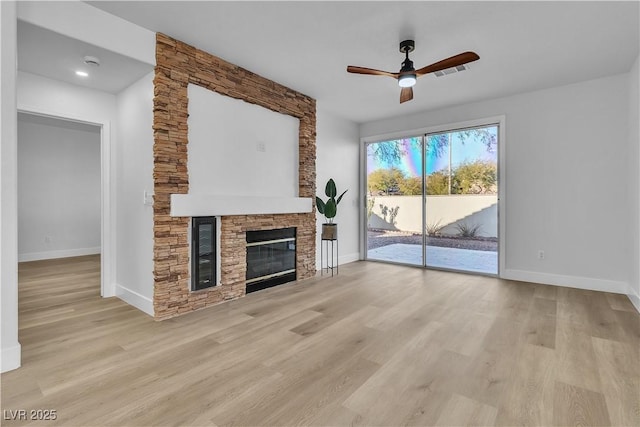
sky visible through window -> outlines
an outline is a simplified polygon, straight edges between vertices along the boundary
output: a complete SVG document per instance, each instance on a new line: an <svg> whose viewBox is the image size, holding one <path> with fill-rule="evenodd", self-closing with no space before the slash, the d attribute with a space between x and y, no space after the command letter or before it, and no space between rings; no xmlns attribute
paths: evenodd
<svg viewBox="0 0 640 427"><path fill-rule="evenodd" d="M479 161L497 163L497 126L489 126L465 131L457 131L427 136L426 169L427 175L437 171L448 171L449 165L449 153L451 158L451 168L453 169L461 164ZM398 168L408 177L420 177L422 172L421 137L414 137L369 144L367 148L367 173L380 169Z"/></svg>

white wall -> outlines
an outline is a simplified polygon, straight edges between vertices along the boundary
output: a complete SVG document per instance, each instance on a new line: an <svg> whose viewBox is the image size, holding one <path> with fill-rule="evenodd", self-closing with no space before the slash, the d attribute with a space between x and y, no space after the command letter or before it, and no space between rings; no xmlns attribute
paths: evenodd
<svg viewBox="0 0 640 427"><path fill-rule="evenodd" d="M18 288L17 265L17 126L16 107L16 6L15 2L0 1L0 160L1 164L0 175L0 318L0 371L3 372L18 368L21 363L21 348L18 339Z"/></svg>
<svg viewBox="0 0 640 427"><path fill-rule="evenodd" d="M118 147L115 159L117 166L116 186L117 202L117 234L116 238L117 270L116 276L117 288L116 292L119 297L149 314L153 316L153 208L152 204L153 184L153 75L153 71L117 95ZM144 197L145 190L148 196L146 205Z"/></svg>
<svg viewBox="0 0 640 427"><path fill-rule="evenodd" d="M101 219L101 183L100 128L93 126L19 113L18 128L18 254L20 262L100 253Z"/></svg>
<svg viewBox="0 0 640 427"><path fill-rule="evenodd" d="M333 222L338 223L339 253L339 264L360 260L359 247L360 218L359 209L360 200L359 195L359 133L357 124L317 108L317 146L316 161L317 185L316 194L326 201L325 190L326 183L330 178L334 179L339 194L348 189L338 207L338 212ZM317 220L317 243L316 266L320 269L320 245L321 225L326 221L323 215L316 212Z"/></svg>
<svg viewBox="0 0 640 427"><path fill-rule="evenodd" d="M629 289L630 297L636 308L640 311L640 122L640 95L639 81L640 83L639 56L636 60L628 76L629 110L629 154L628 158L629 168L629 191L628 198L630 205L629 211L630 215L629 235L632 240L629 255L629 259L630 273L629 277L630 291Z"/></svg>
<svg viewBox="0 0 640 427"><path fill-rule="evenodd" d="M502 170L502 185L506 186L505 209L501 213L506 229L504 278L604 290L623 293L627 291L629 238L628 233L628 168L627 164L628 118L628 75L619 75L586 82L413 115L362 124L360 130L361 137L366 137L506 114L506 140L501 142L506 155L506 170ZM545 260L537 260L537 250L545 250Z"/></svg>
<svg viewBox="0 0 640 427"><path fill-rule="evenodd" d="M226 96L190 83L188 87L189 106L188 131L189 135L188 156L189 184L189 194L233 195L240 196L266 196L297 197L299 188L298 179L298 169L299 119L291 116L275 112L263 107Z"/></svg>

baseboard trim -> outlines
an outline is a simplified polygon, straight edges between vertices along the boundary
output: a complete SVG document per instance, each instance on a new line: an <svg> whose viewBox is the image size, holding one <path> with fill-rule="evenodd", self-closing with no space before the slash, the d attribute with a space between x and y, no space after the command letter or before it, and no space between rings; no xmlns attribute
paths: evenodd
<svg viewBox="0 0 640 427"><path fill-rule="evenodd" d="M94 255L102 253L100 247L95 247L93 248L83 248L64 250L51 251L30 253L20 254L18 256L18 262L25 262L41 260L63 258L90 255Z"/></svg>
<svg viewBox="0 0 640 427"><path fill-rule="evenodd" d="M637 293L629 286L629 289L627 295L629 299L639 313L640 313L640 295Z"/></svg>
<svg viewBox="0 0 640 427"><path fill-rule="evenodd" d="M116 283L116 296L128 304L133 306L147 314L153 317L154 315L153 301L149 298Z"/></svg>
<svg viewBox="0 0 640 427"><path fill-rule="evenodd" d="M341 265L346 264L360 260L360 254L358 253L351 253L353 254L341 255L338 258L338 265ZM319 257L316 261L316 270L320 272L320 259Z"/></svg>
<svg viewBox="0 0 640 427"><path fill-rule="evenodd" d="M629 285L625 282L590 278L575 276L569 276L518 270L506 269L500 277L504 279L545 284L550 285L569 287L573 288L606 292L622 294L628 294L629 290Z"/></svg>
<svg viewBox="0 0 640 427"><path fill-rule="evenodd" d="M346 264L357 261L360 259L359 253L351 253L353 254L349 254L342 256L339 257L339 265Z"/></svg>
<svg viewBox="0 0 640 427"><path fill-rule="evenodd" d="M21 366L21 346L18 342L16 345L2 349L0 353L0 372L4 373L18 368Z"/></svg>

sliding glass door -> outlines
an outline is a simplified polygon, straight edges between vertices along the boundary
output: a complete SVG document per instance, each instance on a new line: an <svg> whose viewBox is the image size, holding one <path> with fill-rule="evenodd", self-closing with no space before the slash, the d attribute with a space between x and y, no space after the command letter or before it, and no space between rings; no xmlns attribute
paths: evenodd
<svg viewBox="0 0 640 427"><path fill-rule="evenodd" d="M498 125L451 131L426 135L426 197L425 201L426 221L426 248L425 265L429 267L492 274L498 274L498 204L497 159Z"/></svg>
<svg viewBox="0 0 640 427"><path fill-rule="evenodd" d="M498 124L427 134L417 137L370 143L366 145L367 259L423 266L433 268L498 275Z"/></svg>
<svg viewBox="0 0 640 427"><path fill-rule="evenodd" d="M371 143L366 146L366 155L367 259L395 262L420 266L424 265L423 244L423 137L415 137Z"/></svg>

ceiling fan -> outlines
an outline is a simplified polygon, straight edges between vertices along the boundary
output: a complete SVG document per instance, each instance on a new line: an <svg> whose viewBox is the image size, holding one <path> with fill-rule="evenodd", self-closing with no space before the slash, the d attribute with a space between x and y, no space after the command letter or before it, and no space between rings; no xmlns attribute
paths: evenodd
<svg viewBox="0 0 640 427"><path fill-rule="evenodd" d="M401 88L400 104L413 99L413 87L416 83L418 77L431 73L455 67L478 60L479 56L473 52L465 52L442 60L417 70L414 68L413 63L409 58L409 53L415 49L415 42L412 40L405 40L400 43L399 50L406 55L405 59L402 63L400 71L396 73L383 71L369 68L354 66L347 66L347 72L352 73L370 75L388 76L397 79L398 83Z"/></svg>

